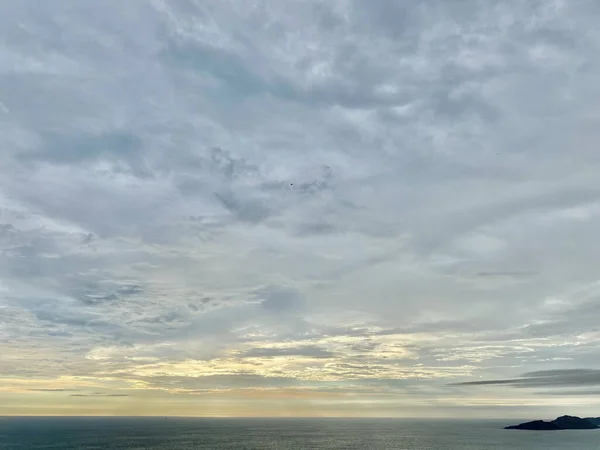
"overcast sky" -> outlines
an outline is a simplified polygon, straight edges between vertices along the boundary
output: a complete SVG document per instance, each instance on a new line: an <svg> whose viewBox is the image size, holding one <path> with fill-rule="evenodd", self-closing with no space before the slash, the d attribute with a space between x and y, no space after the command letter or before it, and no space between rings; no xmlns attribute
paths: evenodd
<svg viewBox="0 0 600 450"><path fill-rule="evenodd" d="M600 3L594 0L265 0L261 1L157 0L19 0L0 3L0 414L320 415L503 417L551 418L561 413L600 415L600 28Z"/></svg>

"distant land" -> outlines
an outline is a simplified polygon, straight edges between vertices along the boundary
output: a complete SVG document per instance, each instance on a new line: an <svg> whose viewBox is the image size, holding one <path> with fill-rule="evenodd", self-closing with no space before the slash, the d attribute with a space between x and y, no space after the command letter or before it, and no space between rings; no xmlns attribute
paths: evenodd
<svg viewBox="0 0 600 450"><path fill-rule="evenodd" d="M570 430L577 429L581 430L586 429L596 429L600 428L600 417L581 418L575 416L563 415L552 421L547 421L539 420L522 423L518 425L508 426L504 429L533 430L537 431L566 430Z"/></svg>

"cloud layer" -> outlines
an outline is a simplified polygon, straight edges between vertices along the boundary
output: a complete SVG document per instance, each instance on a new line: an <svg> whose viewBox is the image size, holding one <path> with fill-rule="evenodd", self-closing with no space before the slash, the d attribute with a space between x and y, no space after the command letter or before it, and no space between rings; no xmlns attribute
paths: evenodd
<svg viewBox="0 0 600 450"><path fill-rule="evenodd" d="M388 1L203 1L91 2L21 0L0 5L0 346L1 414L46 413L45 405L63 401L74 413L133 413L158 411L167 403L172 414L347 415L364 405L363 414L401 415L444 411L504 411L516 406L546 409L558 391L538 392L536 388L565 388L581 377L595 379L600 368L597 255L600 202L598 137L600 59L599 8L593 1ZM594 407L595 396L584 405L574 392L563 405ZM529 388L525 394L494 389L497 384ZM193 406L199 394L208 399L204 407ZM591 372L559 372L584 367Z"/></svg>

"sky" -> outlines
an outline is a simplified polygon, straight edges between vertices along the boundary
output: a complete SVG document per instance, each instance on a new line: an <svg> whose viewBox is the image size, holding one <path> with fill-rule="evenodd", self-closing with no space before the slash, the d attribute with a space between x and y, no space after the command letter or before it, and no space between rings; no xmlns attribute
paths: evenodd
<svg viewBox="0 0 600 450"><path fill-rule="evenodd" d="M561 414L600 415L600 181L600 3L593 0L259 0L52 0L0 1L0 415L380 416L401 417L554 417Z"/></svg>

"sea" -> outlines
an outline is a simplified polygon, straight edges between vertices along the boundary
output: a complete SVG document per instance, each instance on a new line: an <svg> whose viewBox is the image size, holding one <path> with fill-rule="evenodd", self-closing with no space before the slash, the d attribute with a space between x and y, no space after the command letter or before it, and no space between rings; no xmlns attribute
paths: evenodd
<svg viewBox="0 0 600 450"><path fill-rule="evenodd" d="M374 449L431 450L600 450L600 430L533 431L503 430L504 426L516 421L481 420L477 421L445 420L368 419L234 419L182 418L76 418L54 417L34 418L0 417L0 450L45 449L50 450L83 449L125 449L130 450L171 449L175 450L202 449L220 450L229 449L334 449L360 450Z"/></svg>

